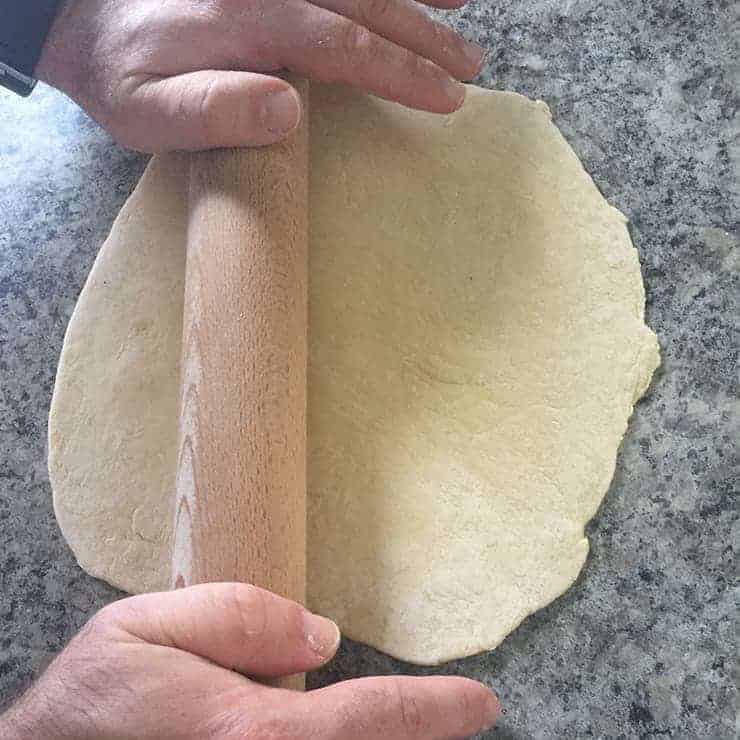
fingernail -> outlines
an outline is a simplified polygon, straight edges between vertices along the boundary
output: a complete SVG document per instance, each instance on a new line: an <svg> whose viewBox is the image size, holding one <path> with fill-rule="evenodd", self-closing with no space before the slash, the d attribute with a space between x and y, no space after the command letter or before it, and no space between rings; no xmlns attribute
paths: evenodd
<svg viewBox="0 0 740 740"><path fill-rule="evenodd" d="M485 725L484 730L494 727L498 720L501 714L501 705L496 695L491 692L486 706L484 719Z"/></svg>
<svg viewBox="0 0 740 740"><path fill-rule="evenodd" d="M466 41L463 50L464 55L467 61L475 71L475 76L481 71L488 53L486 49L473 42Z"/></svg>
<svg viewBox="0 0 740 740"><path fill-rule="evenodd" d="M451 77L449 77L444 83L444 88L449 100L454 104L455 110L461 107L466 97L466 89L465 85Z"/></svg>
<svg viewBox="0 0 740 740"><path fill-rule="evenodd" d="M263 118L267 130L275 134L287 134L299 125L301 114L301 104L297 95L291 88L268 94L264 105Z"/></svg>
<svg viewBox="0 0 740 740"><path fill-rule="evenodd" d="M333 621L307 611L304 614L304 632L306 640L311 650L323 659L332 658L338 648L341 637L339 629Z"/></svg>

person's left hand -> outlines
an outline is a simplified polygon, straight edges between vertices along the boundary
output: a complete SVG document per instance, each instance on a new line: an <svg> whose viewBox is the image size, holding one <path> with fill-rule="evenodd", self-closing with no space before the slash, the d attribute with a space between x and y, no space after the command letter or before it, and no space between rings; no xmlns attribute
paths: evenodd
<svg viewBox="0 0 740 740"><path fill-rule="evenodd" d="M126 146L148 152L267 145L281 140L299 124L302 106L294 88L271 74L283 69L314 81L348 84L411 107L438 113L449 113L462 106L466 90L459 81L473 78L482 66L484 50L426 14L423 5L450 10L464 7L466 0L210 0L63 0L35 72L38 78L66 92Z"/></svg>
<svg viewBox="0 0 740 740"><path fill-rule="evenodd" d="M243 584L223 583L128 598L106 607L78 634L26 695L0 719L1 740L73 738L77 740L235 738L246 740L344 740L438 740L467 737L493 725L501 710L494 694L480 683L457 677L394 677L358 679L306 693L271 687L255 682L316 669L333 657L341 638L335 624L267 591Z"/></svg>

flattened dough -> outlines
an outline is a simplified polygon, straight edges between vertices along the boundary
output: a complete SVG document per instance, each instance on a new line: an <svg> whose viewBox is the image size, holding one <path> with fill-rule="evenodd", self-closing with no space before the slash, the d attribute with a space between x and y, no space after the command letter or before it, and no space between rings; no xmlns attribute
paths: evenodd
<svg viewBox="0 0 740 740"><path fill-rule="evenodd" d="M644 295L638 259L621 214L606 203L550 119L546 106L514 94L471 89L464 110L445 118L411 111L349 91L315 86L312 95L309 436L309 606L336 619L346 635L412 662L432 664L493 648L528 615L559 596L577 577L589 548L583 531L609 487L618 447L633 408L660 361L655 335L643 324ZM172 155L154 160L118 218L93 268L70 323L60 363L50 420L50 471L58 520L83 569L133 593L168 585L185 239L184 159Z"/></svg>

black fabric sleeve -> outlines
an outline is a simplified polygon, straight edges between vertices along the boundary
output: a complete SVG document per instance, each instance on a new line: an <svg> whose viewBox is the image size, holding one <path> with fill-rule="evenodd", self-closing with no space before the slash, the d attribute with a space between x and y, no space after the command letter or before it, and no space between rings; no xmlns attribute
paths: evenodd
<svg viewBox="0 0 740 740"><path fill-rule="evenodd" d="M59 0L0 0L0 62L30 78L34 78L34 71L40 57L44 42L55 16Z"/></svg>

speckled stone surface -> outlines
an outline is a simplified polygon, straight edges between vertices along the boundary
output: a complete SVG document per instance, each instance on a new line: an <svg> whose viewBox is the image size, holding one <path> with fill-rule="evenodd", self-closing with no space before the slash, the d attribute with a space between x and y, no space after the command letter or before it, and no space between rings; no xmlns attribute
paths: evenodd
<svg viewBox="0 0 740 740"><path fill-rule="evenodd" d="M535 0L505 3L476 0L456 21L460 28L492 49L481 84L516 90L549 103L556 121L608 199L628 215L646 280L648 321L659 335L665 363L638 409L621 450L612 490L588 530L592 552L579 582L562 598L524 623L497 651L445 666L442 671L482 679L498 691L508 711L491 738L730 738L735 736L733 542L740 463L736 446L740 433L738 396L738 150L731 143L738 133L733 85L739 69L731 32L739 23L731 2L719 0ZM41 87L29 101L0 94L0 701L11 701L97 608L120 594L80 571L56 528L46 470L46 419L64 330L95 253L146 163L143 157L122 151L63 96ZM312 681L316 685L352 676L396 672L427 673L347 641L334 665Z"/></svg>

